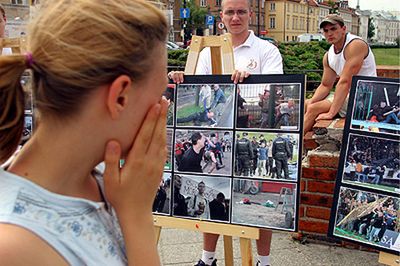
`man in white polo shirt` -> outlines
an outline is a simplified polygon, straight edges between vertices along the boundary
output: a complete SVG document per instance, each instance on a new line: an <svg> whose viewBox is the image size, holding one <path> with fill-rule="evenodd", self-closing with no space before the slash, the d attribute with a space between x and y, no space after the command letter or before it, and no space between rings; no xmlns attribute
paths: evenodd
<svg viewBox="0 0 400 266"><path fill-rule="evenodd" d="M338 114L342 117L346 116L348 101L348 96L351 85L353 75L370 76L376 76L376 66L374 56L367 43L359 37L346 32L346 28L343 18L335 14L330 14L319 24L327 41L333 45L330 48L323 58L323 75L321 83L315 92L312 98L306 101L305 108L304 129L304 133L310 131L316 120L328 119L332 119ZM330 94L337 76L339 76L339 80L334 94Z"/></svg>
<svg viewBox="0 0 400 266"><path fill-rule="evenodd" d="M234 54L235 70L231 77L234 83L242 82L244 78L248 77L251 74L283 74L282 58L278 48L269 42L261 39L255 36L253 31L249 31L249 24L252 14L250 0L223 0L221 5L222 9L220 16L228 31L232 36L232 41ZM198 266L207 265L216 266L215 251L219 235L214 234L204 233L203 252L201 260L197 264ZM271 230L260 229L260 239L256 241L259 258L258 259L257 265L262 266L270 265L269 257L272 234ZM205 48L200 54L196 70L196 74L201 75L212 74L211 63L210 48ZM178 83L183 82L184 76L182 71L171 72L167 75L175 82Z"/></svg>

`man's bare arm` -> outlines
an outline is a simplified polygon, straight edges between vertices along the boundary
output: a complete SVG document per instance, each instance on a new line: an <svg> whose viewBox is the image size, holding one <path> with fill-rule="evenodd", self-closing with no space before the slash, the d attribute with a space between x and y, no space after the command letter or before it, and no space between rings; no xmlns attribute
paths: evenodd
<svg viewBox="0 0 400 266"><path fill-rule="evenodd" d="M349 92L351 86L352 78L355 75L359 72L362 66L364 58L368 55L368 45L364 41L360 40L354 40L345 48L344 55L346 59L346 62L336 87L335 96L332 104L330 109L328 113L334 116L338 113L344 102Z"/></svg>
<svg viewBox="0 0 400 266"><path fill-rule="evenodd" d="M331 90L336 79L336 73L329 67L328 62L328 53L325 53L324 57L323 58L323 74L322 78L321 83L316 90L313 96L310 100L310 103L314 103L320 101L324 99L329 95L330 91Z"/></svg>

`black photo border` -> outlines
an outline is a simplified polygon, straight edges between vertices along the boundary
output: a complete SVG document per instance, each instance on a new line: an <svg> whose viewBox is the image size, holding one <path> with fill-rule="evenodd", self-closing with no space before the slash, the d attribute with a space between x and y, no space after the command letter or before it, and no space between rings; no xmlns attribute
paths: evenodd
<svg viewBox="0 0 400 266"><path fill-rule="evenodd" d="M348 112L346 116L346 120L343 135L338 169L337 174L332 207L330 217L328 232L328 236L365 246L382 251L398 255L400 253L394 250L375 245L374 245L348 238L339 236L334 234L335 228L336 217L338 209L338 204L341 187L351 189L399 198L400 194L395 192L383 191L378 189L374 189L369 187L359 186L355 184L343 183L342 178L344 170L344 165L346 161L346 156L350 133L353 134L372 138L376 137L396 141L400 141L400 135L387 134L383 133L363 131L361 130L351 128L351 124L354 110L356 91L357 85L359 81L381 82L394 83L400 84L399 80L395 79L376 77L354 76L352 80L352 84L350 89L349 98Z"/></svg>
<svg viewBox="0 0 400 266"><path fill-rule="evenodd" d="M213 127L215 128L189 126L181 127L174 122L173 126L168 126L169 129L173 129L172 152L172 170L167 172L172 175L171 182L171 189L170 212L170 217L182 218L182 217L173 215L174 177L175 174L188 176L193 175L199 176L197 174L182 172L176 172L175 167L175 142L176 130L209 130L228 131L233 133L231 166L234 167L234 147L236 142L235 137L237 131L242 131L258 133L271 133L294 134L298 134L299 143L298 144L299 149L298 166L298 176L296 181L286 181L282 179L278 180L264 179L258 179L234 176L232 171L232 175L223 177L231 179L231 198L233 194L233 180L238 178L251 181L266 182L284 182L296 184L295 210L294 217L294 227L291 229L250 225L248 227L269 229L278 231L291 232L296 232L298 229L300 201L301 160L303 145L303 125L304 117L303 112L304 108L305 90L306 76L302 74L284 74L280 75L251 75L239 84L300 84L300 89L299 98L300 102L299 125L298 129L294 130L276 129L245 129L236 127L237 103L237 83L234 87L233 127L229 128ZM175 120L177 108L177 93L180 84L184 85L193 84L234 84L231 79L231 75L185 75L183 83L176 84L174 96L174 120ZM229 222L217 221L211 221L209 222L227 224L244 225L232 222L232 201L230 205ZM213 178L215 176L204 173L200 175ZM184 219L193 220L193 218L183 218ZM174 84L171 79L168 83Z"/></svg>

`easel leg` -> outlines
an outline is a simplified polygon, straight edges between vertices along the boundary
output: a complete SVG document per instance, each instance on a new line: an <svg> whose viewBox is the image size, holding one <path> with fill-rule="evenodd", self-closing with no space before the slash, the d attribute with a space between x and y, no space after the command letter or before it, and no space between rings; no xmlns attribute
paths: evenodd
<svg viewBox="0 0 400 266"><path fill-rule="evenodd" d="M159 241L161 232L161 226L154 226L156 238L156 242L158 245Z"/></svg>
<svg viewBox="0 0 400 266"><path fill-rule="evenodd" d="M252 252L251 243L251 239L244 238L240 238L240 247L242 259L242 266L252 266L253 264Z"/></svg>
<svg viewBox="0 0 400 266"><path fill-rule="evenodd" d="M233 262L233 249L232 236L227 236L225 235L223 236L224 240L224 249L225 265L228 266L234 265Z"/></svg>

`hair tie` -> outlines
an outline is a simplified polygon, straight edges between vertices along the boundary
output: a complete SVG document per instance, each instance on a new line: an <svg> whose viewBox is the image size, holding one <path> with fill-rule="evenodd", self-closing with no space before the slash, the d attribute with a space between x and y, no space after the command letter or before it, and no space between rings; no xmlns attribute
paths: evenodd
<svg viewBox="0 0 400 266"><path fill-rule="evenodd" d="M32 67L34 62L32 53L30 52L28 52L24 54L25 56L26 65L29 69L30 68Z"/></svg>

